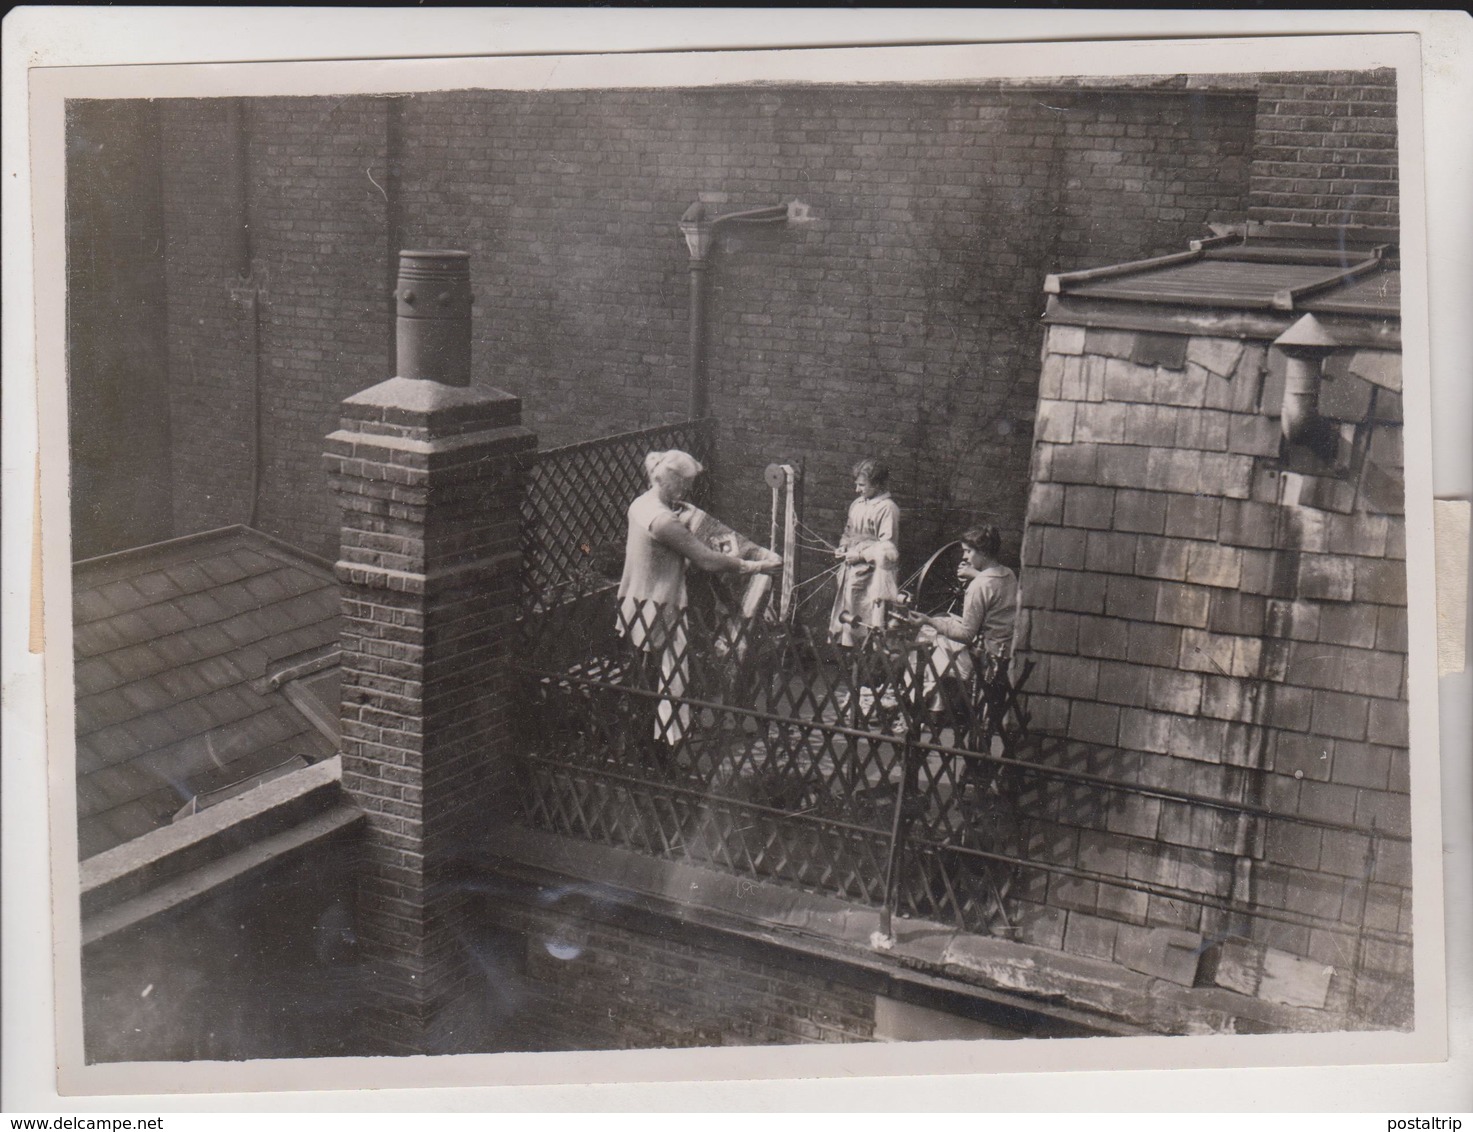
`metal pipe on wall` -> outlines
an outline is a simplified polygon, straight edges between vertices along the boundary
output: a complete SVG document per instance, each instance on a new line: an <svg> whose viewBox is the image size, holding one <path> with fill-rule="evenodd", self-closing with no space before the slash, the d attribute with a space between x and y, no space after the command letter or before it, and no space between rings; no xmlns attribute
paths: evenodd
<svg viewBox="0 0 1473 1132"><path fill-rule="evenodd" d="M1291 443L1298 442L1305 437L1317 411L1321 371L1318 362L1308 355L1286 352L1283 401L1281 408L1281 425L1283 438Z"/></svg>
<svg viewBox="0 0 1473 1132"><path fill-rule="evenodd" d="M709 387L707 377L705 295L707 261L692 259L689 266L689 387L688 418L693 421L703 419L709 414Z"/></svg>
<svg viewBox="0 0 1473 1132"><path fill-rule="evenodd" d="M703 419L709 411L709 384L707 372L707 332L706 275L710 251L714 248L718 229L728 223L780 223L789 220L792 203L731 213L710 220L706 218L705 205L698 200L686 210L678 224L690 254L689 323L689 420Z"/></svg>
<svg viewBox="0 0 1473 1132"><path fill-rule="evenodd" d="M255 247L251 221L249 182L250 133L245 100L237 97L227 102L226 113L231 150L233 197L233 217L231 241L234 276L229 285L231 298L244 307L248 321L249 365L251 380L251 433L249 503L245 526L255 528L258 523L263 474L263 403L262 388L260 287L254 269Z"/></svg>
<svg viewBox="0 0 1473 1132"><path fill-rule="evenodd" d="M385 249L385 265L390 317L384 321L386 326L392 326L397 311L395 295L399 265L399 253L408 243L402 205L403 112L405 99L401 96L390 96L385 99L385 163L383 184L378 187L384 202L384 227L387 238ZM387 345L387 359L391 373L397 359L396 337L390 333Z"/></svg>
<svg viewBox="0 0 1473 1132"><path fill-rule="evenodd" d="M228 134L231 141L232 210L234 222L232 228L232 263L236 280L249 279L252 273L253 251L253 236L249 222L249 130L244 99L230 99L227 105Z"/></svg>
<svg viewBox="0 0 1473 1132"><path fill-rule="evenodd" d="M1323 361L1341 345L1312 314L1305 314L1274 341L1273 345L1281 351L1286 360L1281 416L1282 437L1291 444L1312 440L1318 417L1318 404Z"/></svg>

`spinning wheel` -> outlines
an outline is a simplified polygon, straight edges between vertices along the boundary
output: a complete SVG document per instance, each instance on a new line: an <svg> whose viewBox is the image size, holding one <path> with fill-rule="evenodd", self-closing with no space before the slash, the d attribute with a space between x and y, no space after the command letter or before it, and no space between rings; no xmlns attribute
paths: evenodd
<svg viewBox="0 0 1473 1132"><path fill-rule="evenodd" d="M965 585L956 574L964 554L963 545L959 540L944 545L933 553L902 589L911 594L911 607L922 614L937 615L953 612L965 591Z"/></svg>

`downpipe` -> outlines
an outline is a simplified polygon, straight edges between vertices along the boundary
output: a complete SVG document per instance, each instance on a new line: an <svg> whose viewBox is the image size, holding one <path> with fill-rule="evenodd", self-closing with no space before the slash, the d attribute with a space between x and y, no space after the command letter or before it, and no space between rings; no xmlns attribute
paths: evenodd
<svg viewBox="0 0 1473 1132"><path fill-rule="evenodd" d="M679 228L686 242L690 258L689 309L689 386L688 419L692 421L704 419L709 411L706 281L709 257L721 228L732 223L770 224L787 222L794 213L794 202L774 206L731 213L711 219L707 219L704 203L697 201L688 208L679 221Z"/></svg>
<svg viewBox="0 0 1473 1132"><path fill-rule="evenodd" d="M261 288L255 272L254 249L249 192L249 164L250 136L244 99L230 100L227 109L228 133L230 137L234 195L234 222L232 237L234 277L230 285L230 299L243 306L248 324L249 368L251 387L251 430L250 463L246 527L257 529L263 478L263 403L261 349Z"/></svg>

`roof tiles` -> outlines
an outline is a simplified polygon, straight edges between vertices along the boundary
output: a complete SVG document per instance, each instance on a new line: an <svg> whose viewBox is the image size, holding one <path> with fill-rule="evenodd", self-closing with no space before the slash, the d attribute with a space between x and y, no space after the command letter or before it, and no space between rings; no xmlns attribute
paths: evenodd
<svg viewBox="0 0 1473 1132"><path fill-rule="evenodd" d="M86 858L166 823L195 794L261 772L260 762L300 756L312 762L331 753L331 744L278 690L257 690L269 664L301 652L332 645L339 633L338 594L330 568L245 528L229 529L80 563L74 568L74 594L79 850Z"/></svg>

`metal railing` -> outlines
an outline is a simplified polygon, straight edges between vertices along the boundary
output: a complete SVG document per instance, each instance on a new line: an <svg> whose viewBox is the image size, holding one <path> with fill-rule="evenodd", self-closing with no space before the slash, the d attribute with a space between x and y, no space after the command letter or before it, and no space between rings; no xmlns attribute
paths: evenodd
<svg viewBox="0 0 1473 1132"><path fill-rule="evenodd" d="M843 648L768 615L741 616L745 595L733 584L691 575L687 610L614 601L614 565L563 579L529 602L524 625L522 741L517 745L525 818L533 826L564 835L767 880L877 908L886 927L893 915L948 923L968 932L1014 935L1021 915L1068 905L1070 886L1188 909L1182 921L1210 938L1260 939L1268 928L1336 939L1348 988L1340 1008L1348 1016L1402 1024L1410 1001L1389 1010L1361 999L1360 982L1370 949L1409 957L1410 934L1404 922L1371 922L1366 895L1379 856L1406 851L1410 839L1398 832L1278 812L1251 801L1254 768L1220 766L1222 794L1197 793L1108 772L1109 751L1027 734L1026 665L998 663L971 649L942 646L904 623L870 634L860 648ZM1327 910L1259 899L1241 883L1240 863L1261 856L1265 838L1282 827L1365 839L1361 891ZM1124 811L1153 804L1194 826L1195 836L1178 847L1121 831ZM539 569L581 565L590 540L563 522ZM1117 861L1104 863L1079 850L1082 835L1114 838ZM624 512L604 505L603 541L622 547ZM1177 869L1137 868L1132 852L1148 861L1179 852ZM577 447L580 469L604 467L591 446ZM626 463L647 444L620 437ZM644 485L637 481L616 496L625 506Z"/></svg>

